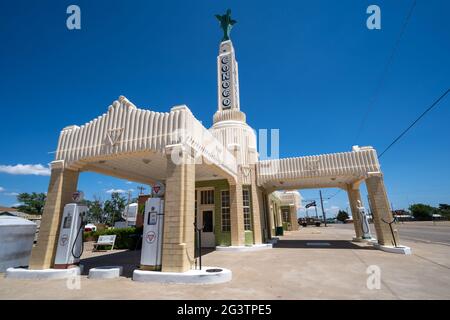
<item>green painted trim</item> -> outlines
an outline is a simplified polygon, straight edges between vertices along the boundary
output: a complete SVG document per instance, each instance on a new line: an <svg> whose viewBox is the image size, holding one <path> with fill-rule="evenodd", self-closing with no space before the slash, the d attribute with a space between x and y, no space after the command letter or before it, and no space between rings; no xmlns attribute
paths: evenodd
<svg viewBox="0 0 450 320"><path fill-rule="evenodd" d="M254 244L254 240L253 231L248 231L250 230L246 231L245 232L245 245L252 245Z"/></svg>
<svg viewBox="0 0 450 320"><path fill-rule="evenodd" d="M229 186L228 181L224 179L225 180L196 181L195 188L205 188L209 187L214 188L214 229L215 239L216 245L227 246L231 246L231 232L222 232L221 219L221 190L229 190Z"/></svg>
<svg viewBox="0 0 450 320"><path fill-rule="evenodd" d="M214 188L214 220L215 218L214 227L215 239L216 245L225 246L231 246L231 232L227 231L222 231L221 220L221 190L229 190L229 185L227 180L211 180L209 181L200 181L196 182L195 187L198 188ZM250 185L243 185L242 188L249 188L250 203L251 223L251 227L253 230L254 224L254 218L252 198L252 191ZM252 245L255 243L254 238L254 234L252 230L247 230L245 233L245 245Z"/></svg>

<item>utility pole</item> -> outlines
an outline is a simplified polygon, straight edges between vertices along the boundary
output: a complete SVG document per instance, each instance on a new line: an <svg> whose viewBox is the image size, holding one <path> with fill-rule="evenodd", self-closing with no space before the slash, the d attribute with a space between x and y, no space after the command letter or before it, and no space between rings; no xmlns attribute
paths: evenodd
<svg viewBox="0 0 450 320"><path fill-rule="evenodd" d="M145 190L145 187L141 186L138 186L137 188L139 191L139 195L142 195L144 190Z"/></svg>
<svg viewBox="0 0 450 320"><path fill-rule="evenodd" d="M128 227L128 219L129 207L131 200L131 190L128 190L128 199L125 213L126 215L126 216L125 223L126 221L125 227Z"/></svg>
<svg viewBox="0 0 450 320"><path fill-rule="evenodd" d="M325 227L327 226L326 217L325 211L323 205L323 200L321 190L319 190L321 205L322 212L324 221L324 225Z"/></svg>

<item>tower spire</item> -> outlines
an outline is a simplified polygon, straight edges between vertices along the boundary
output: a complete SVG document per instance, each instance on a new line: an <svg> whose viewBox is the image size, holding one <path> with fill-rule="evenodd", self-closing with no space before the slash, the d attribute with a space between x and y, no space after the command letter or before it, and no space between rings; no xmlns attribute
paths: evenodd
<svg viewBox="0 0 450 320"><path fill-rule="evenodd" d="M218 104L219 102L218 111L229 110L240 110L239 91L238 64L236 60L234 48L230 39L222 42L221 41L219 53L217 60L218 74Z"/></svg>
<svg viewBox="0 0 450 320"><path fill-rule="evenodd" d="M214 117L214 123L225 120L236 120L245 122L245 114L240 111L239 86L239 81L238 64L236 60L233 44L229 37L231 28L237 22L231 19L231 10L227 10L226 14L221 16L216 14L216 16L219 21L224 32L224 36L219 48L219 54L217 58L218 86L218 109Z"/></svg>

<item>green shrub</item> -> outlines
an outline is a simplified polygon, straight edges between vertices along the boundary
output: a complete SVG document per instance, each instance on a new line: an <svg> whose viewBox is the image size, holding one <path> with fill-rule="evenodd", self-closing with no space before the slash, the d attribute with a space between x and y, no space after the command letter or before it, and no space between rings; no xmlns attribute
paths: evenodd
<svg viewBox="0 0 450 320"><path fill-rule="evenodd" d="M425 204L419 203L410 206L409 209L416 220L423 221L432 220L433 216L437 211L437 208Z"/></svg>
<svg viewBox="0 0 450 320"><path fill-rule="evenodd" d="M140 239L140 235L142 235L142 227L138 228L132 227L126 228L118 228L106 229L93 232L85 232L84 237L85 241L90 241L86 239L92 239L93 241L97 241L99 236L104 235L116 235L116 238L114 248L119 249L126 249L135 250L137 243Z"/></svg>
<svg viewBox="0 0 450 320"><path fill-rule="evenodd" d="M90 232L84 232L83 235L83 240L84 242L89 241L95 241L96 239L95 235L93 234L96 232L92 231L88 231Z"/></svg>

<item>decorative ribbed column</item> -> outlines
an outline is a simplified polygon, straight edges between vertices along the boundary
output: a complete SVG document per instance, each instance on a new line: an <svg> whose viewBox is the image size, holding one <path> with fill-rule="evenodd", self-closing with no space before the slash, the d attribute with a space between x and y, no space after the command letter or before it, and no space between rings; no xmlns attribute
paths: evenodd
<svg viewBox="0 0 450 320"><path fill-rule="evenodd" d="M369 197L373 220L375 226L378 242L381 245L394 246L394 237L395 237L396 243L399 244L397 233L393 238L388 222L392 222L393 217L387 196L382 175L381 173L375 174L366 179L366 185Z"/></svg>
<svg viewBox="0 0 450 320"><path fill-rule="evenodd" d="M166 147L167 163L166 194L165 195L165 217L162 258L162 271L169 272L184 272L190 270L194 260L194 227L195 207L194 203L195 195L195 165L188 152L180 145L175 145ZM177 151L179 163L174 163L171 154Z"/></svg>
<svg viewBox="0 0 450 320"><path fill-rule="evenodd" d="M60 224L64 206L72 201L72 195L77 189L79 172L68 169L64 167L64 161L53 161L51 164L51 175L45 204L43 213L36 247L33 248L30 260L30 269L46 269L53 266L58 242Z"/></svg>

